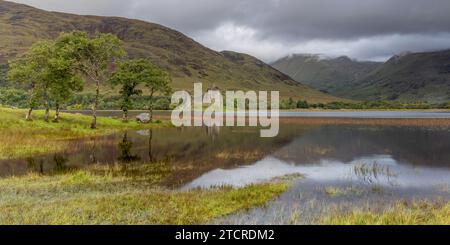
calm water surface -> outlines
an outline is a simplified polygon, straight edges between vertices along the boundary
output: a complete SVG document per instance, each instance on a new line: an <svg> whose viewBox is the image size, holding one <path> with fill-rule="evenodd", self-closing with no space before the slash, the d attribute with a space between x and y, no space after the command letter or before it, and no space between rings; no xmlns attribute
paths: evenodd
<svg viewBox="0 0 450 245"><path fill-rule="evenodd" d="M450 112L417 111L280 111L280 117L307 117L318 118L322 117L331 118L371 118L375 119L400 118L450 118ZM98 111L98 115L102 116L115 117L119 118L122 116L122 112L117 110L105 110L103 111ZM156 114L162 117L170 117L171 112L167 111L157 111ZM147 111L130 111L129 116L134 117L139 114ZM88 115L92 112L85 110L81 110L79 111L69 111L73 113L78 113ZM254 112L249 114L255 114Z"/></svg>
<svg viewBox="0 0 450 245"><path fill-rule="evenodd" d="M24 174L30 171L47 172L61 168L81 168L94 164L119 164L132 161L139 164L163 160L178 167L162 185L177 189L206 188L225 185L240 186L267 181L288 175L305 176L295 180L288 191L266 206L230 216L217 222L235 224L285 224L295 212L305 219L298 223L313 223L313 218L334 205L354 207L380 203L384 204L401 199L417 199L424 198L450 200L450 130L449 123L419 123L415 126L404 122L413 118L420 118L423 122L432 121L436 118L450 118L449 113L403 112L350 112L341 114L334 112L314 113L289 113L289 118L281 121L280 134L274 138L259 138L259 128L240 127L208 128L174 128L121 132L106 136L71 141L69 149L62 152L25 159L0 160L0 176L7 176ZM328 196L325 191L331 186L351 191L352 195ZM102 116L120 117L122 113L117 112L100 112ZM363 118L362 123L348 124L348 118ZM399 118L395 123L370 123L374 121L382 122ZM333 118L327 123L320 123L323 117ZM345 118L346 123L341 123L335 118ZM157 114L164 119L168 113ZM314 117L308 121L303 119Z"/></svg>
<svg viewBox="0 0 450 245"><path fill-rule="evenodd" d="M253 183L265 181L281 176L298 173L305 175L307 179L323 182L349 181L392 186L422 187L441 185L450 185L450 130L448 126L406 126L384 125L328 125L297 123L294 118L287 123L281 123L280 134L275 138L259 138L259 128L226 128L175 128L122 132L107 136L72 141L69 149L63 152L24 159L12 159L0 161L0 175L5 176L23 174L30 170L46 172L61 167L76 167L81 168L90 164L115 164L128 161L145 162L164 160L181 166L184 170L173 174L165 184L172 187L183 188L209 187L222 185L243 186ZM410 114L422 118L436 114L446 117L449 113L437 113L403 112L397 117L402 118ZM376 115L375 118L392 118L394 112L362 112L359 116ZM114 116L119 117L121 112L102 112ZM347 117L350 113L344 113L342 117Z"/></svg>

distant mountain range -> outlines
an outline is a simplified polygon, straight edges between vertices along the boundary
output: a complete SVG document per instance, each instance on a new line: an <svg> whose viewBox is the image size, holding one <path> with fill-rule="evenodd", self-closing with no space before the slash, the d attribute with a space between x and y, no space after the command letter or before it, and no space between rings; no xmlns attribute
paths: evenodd
<svg viewBox="0 0 450 245"><path fill-rule="evenodd" d="M344 56L336 58L328 58L320 55L300 54L296 54L280 59L272 64L274 67L287 74L297 81L304 83L328 93L334 93L340 89L351 86L357 81L378 68L382 64L377 62L359 62Z"/></svg>
<svg viewBox="0 0 450 245"><path fill-rule="evenodd" d="M316 55L294 55L280 59L272 64L276 68L292 77L297 81L308 85L330 94L356 100L392 100L409 102L424 101L435 103L446 102L450 101L450 50L443 51L414 53L408 53L394 56L385 63L373 62L364 62L353 60L347 57L326 58Z"/></svg>
<svg viewBox="0 0 450 245"><path fill-rule="evenodd" d="M344 92L351 97L357 99L384 100L416 101L441 102L446 102L450 101L450 50L444 51L420 53L410 53L393 57L381 66L363 78L359 80L357 85L351 89Z"/></svg>
<svg viewBox="0 0 450 245"><path fill-rule="evenodd" d="M130 56L135 58L140 57L147 58L172 75L174 88L192 90L194 82L202 82L207 86L215 86L223 90L227 89L238 90L279 90L283 98L289 97L305 99L312 102L321 102L342 101L342 99L320 92L294 80L263 62L249 55L229 51L217 52L207 48L181 33L160 25L137 20L114 17L84 16L45 11L24 5L0 0L0 68L9 60L24 52L35 42L40 40L53 39L61 32L68 32L74 30L82 30L91 34L98 33L113 33L123 40Z"/></svg>

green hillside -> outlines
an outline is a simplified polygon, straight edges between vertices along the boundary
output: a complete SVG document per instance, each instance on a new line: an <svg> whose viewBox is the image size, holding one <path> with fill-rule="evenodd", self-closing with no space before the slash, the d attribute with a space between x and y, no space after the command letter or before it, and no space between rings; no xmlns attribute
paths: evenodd
<svg viewBox="0 0 450 245"><path fill-rule="evenodd" d="M272 64L272 65L279 70L289 75L294 79L298 81L325 92L333 94L338 90L344 89L353 85L357 81L380 66L382 63L374 62L361 62L353 60L345 56L334 58L322 58L318 55L305 55L298 54L282 58Z"/></svg>
<svg viewBox="0 0 450 245"><path fill-rule="evenodd" d="M341 57L333 59L322 59L318 56L310 55L295 55L278 60L273 66L296 80L312 87L339 97L357 100L363 100L378 101L382 100L412 103L418 102L439 103L448 102L450 98L450 50L433 52L409 53L394 56L385 63L355 61L345 57Z"/></svg>
<svg viewBox="0 0 450 245"><path fill-rule="evenodd" d="M339 91L335 94L345 95L351 98L360 99L364 98L372 100L388 100L411 101L446 102L450 101L450 50L447 51L416 53L394 56L382 66L359 81L358 84L351 89Z"/></svg>
<svg viewBox="0 0 450 245"><path fill-rule="evenodd" d="M5 64L11 59L22 53L33 43L40 40L55 38L61 32L66 32L74 30L82 30L91 34L98 33L113 33L123 40L130 56L136 58L148 58L154 63L171 74L173 78L173 85L175 89L184 89L193 90L192 82L202 82L207 86L218 86L221 90L232 89L255 90L279 90L282 97L290 97L304 99L313 102L326 102L343 100L332 96L321 93L297 82L261 61L248 55L231 52L217 52L207 48L181 33L160 25L137 20L114 17L84 16L45 11L23 5L0 0L0 60L0 64Z"/></svg>

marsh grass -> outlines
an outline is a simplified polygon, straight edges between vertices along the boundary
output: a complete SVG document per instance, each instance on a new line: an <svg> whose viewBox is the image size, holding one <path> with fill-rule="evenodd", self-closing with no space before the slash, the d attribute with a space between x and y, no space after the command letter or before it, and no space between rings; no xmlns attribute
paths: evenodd
<svg viewBox="0 0 450 245"><path fill-rule="evenodd" d="M437 188L438 191L447 192L445 193L450 193L450 185L448 184L441 184L443 185L438 185Z"/></svg>
<svg viewBox="0 0 450 245"><path fill-rule="evenodd" d="M349 195L360 196L365 192L361 189L351 186L343 188L331 186L328 186L324 188L324 190L325 194L330 197L343 196Z"/></svg>
<svg viewBox="0 0 450 245"><path fill-rule="evenodd" d="M380 210L376 210L370 209L366 210L362 209L357 209L347 212L335 211L337 212L330 212L331 214L320 219L320 224L335 225L450 225L450 203L440 202L418 201L416 202L398 202L386 209Z"/></svg>
<svg viewBox="0 0 450 245"><path fill-rule="evenodd" d="M394 184L394 180L398 175L394 172L392 171L390 167L386 165L382 165L375 162L374 162L370 164L367 163L363 163L356 165L352 168L352 175L356 176L358 179L365 183L370 184L375 184L381 180L381 178L382 178L386 179L388 183L393 184Z"/></svg>
<svg viewBox="0 0 450 245"><path fill-rule="evenodd" d="M289 182L294 181L301 179L305 179L307 177L303 174L299 173L294 173L290 174L287 174L283 176L276 177L272 180L277 181L285 181Z"/></svg>
<svg viewBox="0 0 450 245"><path fill-rule="evenodd" d="M169 122L164 122L152 124L140 124L131 121L126 123L116 119L102 117L98 117L98 129L94 130L90 129L91 116L78 115L65 113L61 113L60 123L46 122L43 121L43 111L35 111L33 114L33 121L25 121L26 110L16 109L0 108L0 159L24 158L36 155L59 152L67 148L71 140L87 137L93 137L110 133L119 130L139 129L157 127L166 127L170 126Z"/></svg>
<svg viewBox="0 0 450 245"><path fill-rule="evenodd" d="M225 187L208 190L199 190L180 191L161 188L158 184L172 172L173 168L164 162L147 164L133 164L106 166L92 166L88 169L78 170L56 171L48 175L33 173L20 177L13 177L0 180L0 187L2 194L0 201L0 224L199 224L206 223L212 219L264 204L287 189L287 184L282 182L275 182L253 185L238 189L229 187Z"/></svg>

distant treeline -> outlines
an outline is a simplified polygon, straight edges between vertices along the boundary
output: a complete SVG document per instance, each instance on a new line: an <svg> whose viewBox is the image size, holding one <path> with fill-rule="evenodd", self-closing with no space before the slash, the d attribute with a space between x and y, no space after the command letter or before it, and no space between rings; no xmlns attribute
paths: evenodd
<svg viewBox="0 0 450 245"><path fill-rule="evenodd" d="M8 66L4 64L0 64L0 87L7 87L9 85L7 81L7 76Z"/></svg>
<svg viewBox="0 0 450 245"><path fill-rule="evenodd" d="M341 102L319 103L309 103L304 100L300 100L296 101L291 98L287 100L282 100L280 103L280 109L326 109L330 110L349 109L359 110L372 109L450 109L450 102L444 103L440 103L436 104L425 102L408 103L397 101L370 101L350 103Z"/></svg>
<svg viewBox="0 0 450 245"><path fill-rule="evenodd" d="M405 103L394 101L373 101L354 103L335 102L327 103L309 103L304 100L287 99L280 102L280 109L327 109L331 110L344 109L353 109L357 110L372 109L450 109L450 103L433 104L425 102L409 103ZM0 104L21 108L27 108L28 104L28 94L24 89L10 88L0 89ZM74 109L79 110L84 109L89 110L96 95L88 93L86 94L76 94L62 106L62 109ZM120 109L120 95L115 96L101 97L99 104L99 109ZM170 102L170 97L164 96L155 97L154 109L159 110L167 110L172 109L173 105ZM148 109L148 100L151 99L147 96L133 96L133 109L142 110Z"/></svg>

